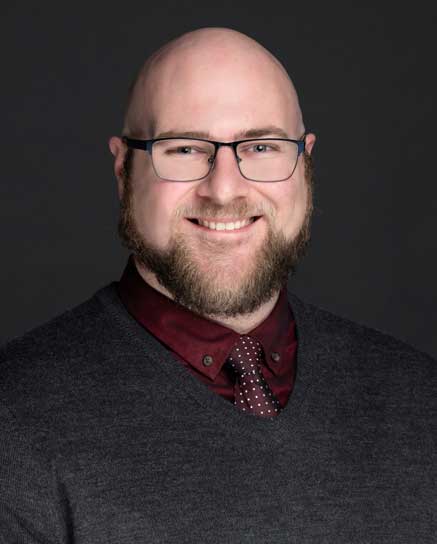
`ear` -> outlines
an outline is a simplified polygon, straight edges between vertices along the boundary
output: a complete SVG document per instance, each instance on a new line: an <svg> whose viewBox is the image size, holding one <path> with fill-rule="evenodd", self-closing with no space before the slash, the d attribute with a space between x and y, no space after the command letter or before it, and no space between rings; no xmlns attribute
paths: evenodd
<svg viewBox="0 0 437 544"><path fill-rule="evenodd" d="M112 136L108 142L110 151L114 157L114 173L117 180L118 188L118 194L120 201L123 197L125 180L124 171L124 162L126 151L125 145L120 137Z"/></svg>
<svg viewBox="0 0 437 544"><path fill-rule="evenodd" d="M309 133L305 135L305 150L310 156L316 140L316 138L315 134L311 133Z"/></svg>

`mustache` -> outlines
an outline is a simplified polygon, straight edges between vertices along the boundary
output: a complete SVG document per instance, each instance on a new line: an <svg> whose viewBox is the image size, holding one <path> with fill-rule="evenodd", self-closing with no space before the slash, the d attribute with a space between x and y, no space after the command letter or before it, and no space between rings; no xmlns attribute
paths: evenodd
<svg viewBox="0 0 437 544"><path fill-rule="evenodd" d="M246 202L235 202L225 205L221 205L210 202L203 205L187 206L180 208L176 211L176 218L187 217L197 218L200 217L206 217L214 219L219 219L227 217L241 217L243 218L266 215L272 217L273 215L273 208L267 204L253 205Z"/></svg>

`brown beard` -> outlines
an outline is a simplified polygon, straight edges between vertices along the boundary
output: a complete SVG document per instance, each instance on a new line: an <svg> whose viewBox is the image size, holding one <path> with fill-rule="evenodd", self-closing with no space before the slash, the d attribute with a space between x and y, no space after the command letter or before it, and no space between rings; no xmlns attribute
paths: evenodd
<svg viewBox="0 0 437 544"><path fill-rule="evenodd" d="M307 207L303 223L297 235L289 240L280 232L276 232L269 226L266 240L253 256L253 265L240 284L232 288L221 288L216 275L202 272L194 261L191 249L181 234L174 236L165 250L157 249L148 244L136 227L133 210L133 194L129 173L132 156L128 156L125 165L125 186L121 205L119 223L119 235L124 246L131 250L140 264L155 275L157 280L170 294L175 301L200 315L232 317L253 312L273 297L286 283L289 275L293 274L298 263L305 253L310 239L310 229L313 206L313 168L311 156L304 152L306 186L307 188Z"/></svg>

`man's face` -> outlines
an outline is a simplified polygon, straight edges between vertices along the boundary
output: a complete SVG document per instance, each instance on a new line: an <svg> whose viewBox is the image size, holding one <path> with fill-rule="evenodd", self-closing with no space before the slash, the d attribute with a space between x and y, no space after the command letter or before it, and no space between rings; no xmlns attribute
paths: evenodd
<svg viewBox="0 0 437 544"><path fill-rule="evenodd" d="M253 311L266 302L280 289L302 252L309 236L309 225L312 206L308 170L309 158L300 157L292 177L282 182L268 183L248 181L240 175L233 152L230 148L221 148L217 155L214 168L206 179L190 182L172 182L159 179L154 172L150 154L135 150L129 170L129 179L124 179L120 233L125 243L135 254L138 262L174 299L202 315L237 315ZM149 120L153 118L154 134L144 134L143 137L158 137L164 134L179 135L188 132L201 132L211 139L226 141L240 139L243 131L266 128L265 137L275 137L274 126L282 130L291 138L301 138L298 110L286 80L273 65L263 58L247 64L240 59L233 63L215 51L216 59L203 53L191 54L188 61L177 55L154 72L146 85ZM199 223L203 221L228 224L243 221L250 224L234 230L214 230ZM314 138L311 134L307 139L307 148L310 153Z"/></svg>

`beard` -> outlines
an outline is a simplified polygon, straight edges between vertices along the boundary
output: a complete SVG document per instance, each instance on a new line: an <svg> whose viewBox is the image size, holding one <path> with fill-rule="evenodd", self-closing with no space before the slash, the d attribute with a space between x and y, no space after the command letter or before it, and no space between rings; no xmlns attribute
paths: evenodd
<svg viewBox="0 0 437 544"><path fill-rule="evenodd" d="M313 207L313 167L311 158L305 151L304 156L307 193L307 204L304 219L299 231L293 238L287 239L282 232L274 231L270 224L264 241L251 257L251 263L238 282L235 277L224 283L226 272L226 264L222 274L217 264L221 257L226 263L226 247L216 244L214 261L207 270L201 268L196 260L196 253L189 241L180 233L173 236L165 249L154 248L139 231L134 217L132 184L129 176L131 154L126 158L124 171L125 187L121 205L118 229L123 245L132 251L138 263L154 274L157 280L167 291L176 302L198 314L209 317L231 317L252 313L268 301L285 286L289 276L294 274L298 263L304 255L310 240L310 230ZM246 203L238 203L225 207L210 205L192 216L223 217L227 216L248 217L248 208Z"/></svg>

